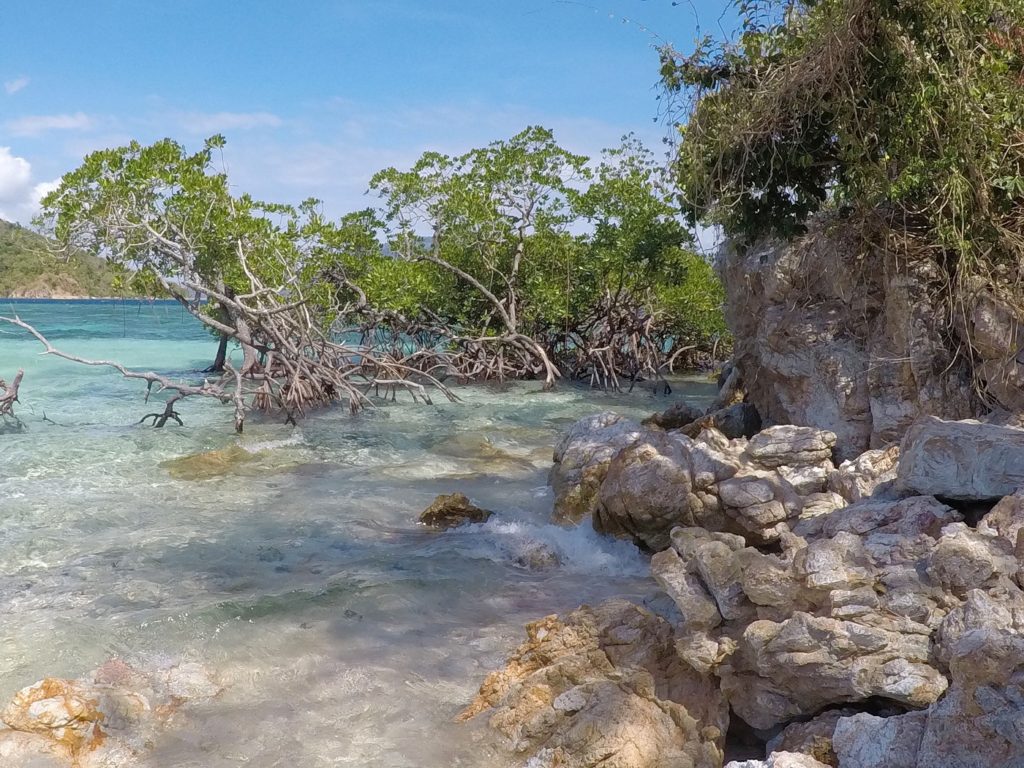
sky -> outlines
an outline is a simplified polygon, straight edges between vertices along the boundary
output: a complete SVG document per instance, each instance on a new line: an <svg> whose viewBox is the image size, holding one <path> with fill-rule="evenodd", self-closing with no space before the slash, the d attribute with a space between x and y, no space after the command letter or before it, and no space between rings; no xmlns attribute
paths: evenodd
<svg viewBox="0 0 1024 768"><path fill-rule="evenodd" d="M0 13L0 218L28 224L42 195L92 150L169 137L197 150L206 136L221 132L227 139L226 162L233 188L265 200L291 202L317 196L334 217L375 203L365 193L371 175L386 167L408 168L426 150L457 154L539 124L554 129L557 141L572 151L593 156L632 131L659 153L670 129L659 119L657 47L667 43L688 52L701 34L724 35L731 11L726 0L266 0L7 0Z"/></svg>

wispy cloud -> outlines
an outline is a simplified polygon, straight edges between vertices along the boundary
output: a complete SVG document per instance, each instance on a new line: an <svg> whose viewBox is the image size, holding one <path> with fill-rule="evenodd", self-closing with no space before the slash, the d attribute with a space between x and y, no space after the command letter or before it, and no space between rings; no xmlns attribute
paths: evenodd
<svg viewBox="0 0 1024 768"><path fill-rule="evenodd" d="M277 115L267 112L233 112L223 111L214 113L196 112L182 112L175 115L176 120L186 132L194 134L207 134L225 131L241 131L262 128L275 128L281 126L284 121Z"/></svg>
<svg viewBox="0 0 1024 768"><path fill-rule="evenodd" d="M29 85L31 79L26 76L21 76L10 80L4 81L3 85L4 89L8 95L13 95L20 91Z"/></svg>
<svg viewBox="0 0 1024 768"><path fill-rule="evenodd" d="M3 126L7 132L15 136L36 136L51 131L79 131L91 129L95 124L94 118L82 112L72 114L38 115L21 117L6 121Z"/></svg>

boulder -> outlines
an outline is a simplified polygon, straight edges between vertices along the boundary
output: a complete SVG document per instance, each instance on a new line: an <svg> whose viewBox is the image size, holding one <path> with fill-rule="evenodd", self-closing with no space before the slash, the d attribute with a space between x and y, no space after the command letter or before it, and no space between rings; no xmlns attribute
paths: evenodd
<svg viewBox="0 0 1024 768"><path fill-rule="evenodd" d="M636 441L645 430L638 424L617 414L606 412L588 416L576 422L559 441L554 450L554 465L550 473L549 482L555 494L554 513L557 521L578 523L593 511L599 487L604 479L611 459L618 451Z"/></svg>
<svg viewBox="0 0 1024 768"><path fill-rule="evenodd" d="M784 466L797 467L816 465L831 461L833 448L836 444L836 435L829 431L805 427L787 425L770 427L759 432L750 438L746 450L747 455L756 463L768 468L776 468Z"/></svg>
<svg viewBox="0 0 1024 768"><path fill-rule="evenodd" d="M889 487L896 479L899 461L899 445L894 445L884 449L870 450L853 459L843 462L828 475L828 490L838 493L850 503L871 497L882 486Z"/></svg>
<svg viewBox="0 0 1024 768"><path fill-rule="evenodd" d="M783 622L755 621L745 628L736 651L720 669L723 691L736 714L755 728L767 728L817 712L827 706L879 697L913 707L922 707L935 701L947 688L947 679L930 664L929 635L894 632L854 622L814 616L799 612Z"/></svg>
<svg viewBox="0 0 1024 768"><path fill-rule="evenodd" d="M735 473L736 467L731 457L706 444L676 434L646 431L637 441L618 452L610 463L598 494L593 520L594 529L599 532L632 538L656 551L668 547L670 530L677 525L697 525L714 529L727 527L728 523L710 489L713 484Z"/></svg>
<svg viewBox="0 0 1024 768"><path fill-rule="evenodd" d="M838 720L832 742L842 768L978 768L982 766L1010 768L1024 763L1024 637L993 628L976 628L959 635L949 649L951 684L945 696L925 710L884 718L861 714Z"/></svg>
<svg viewBox="0 0 1024 768"><path fill-rule="evenodd" d="M672 628L666 621L627 601L613 600L593 608L585 606L563 617L550 616L527 625L528 640L515 650L505 667L487 676L475 700L458 716L461 721L491 710L489 723L517 753L529 758L530 768L657 768L674 765L713 768L722 764L722 749L727 723L727 707L712 680L685 665L674 648Z"/></svg>
<svg viewBox="0 0 1024 768"><path fill-rule="evenodd" d="M461 492L448 495L438 495L428 508L421 513L418 521L429 527L437 529L448 529L465 524L486 522L493 513L489 511L476 506Z"/></svg>
<svg viewBox="0 0 1024 768"><path fill-rule="evenodd" d="M972 420L947 421L928 416L916 422L907 432L901 445L898 478L898 485L908 493L924 494L959 500L984 500L997 499L1012 494L1024 485L1024 429L1003 425L987 424Z"/></svg>

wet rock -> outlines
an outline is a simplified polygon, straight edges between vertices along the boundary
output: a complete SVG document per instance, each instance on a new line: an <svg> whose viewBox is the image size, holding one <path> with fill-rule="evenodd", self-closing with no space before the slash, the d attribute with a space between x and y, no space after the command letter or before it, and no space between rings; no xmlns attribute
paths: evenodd
<svg viewBox="0 0 1024 768"><path fill-rule="evenodd" d="M201 480L221 477L235 472L244 465L257 461L259 456L237 445L232 445L226 448L213 450L160 462L161 467L167 470L170 476L176 479L191 480Z"/></svg>
<svg viewBox="0 0 1024 768"><path fill-rule="evenodd" d="M652 768L675 765L714 768L720 765L728 713L714 683L682 662L674 647L672 628L664 620L629 602L614 600L592 608L585 606L563 617L550 616L527 625L528 640L515 651L506 666L488 676L473 703L458 717L462 721L492 709L489 724L507 739L511 748L529 759L530 768Z"/></svg>
<svg viewBox="0 0 1024 768"><path fill-rule="evenodd" d="M665 430L679 429L699 419L704 415L704 411L691 405L684 401L678 401L662 412L653 414L642 422L643 426L653 426Z"/></svg>
<svg viewBox="0 0 1024 768"><path fill-rule="evenodd" d="M736 469L730 458L708 446L675 434L648 431L634 443L618 452L609 465L598 493L593 525L598 532L633 538L654 550L668 547L670 530L676 525L694 525L715 529L725 527L727 523L710 488L716 481L734 474Z"/></svg>
<svg viewBox="0 0 1024 768"><path fill-rule="evenodd" d="M446 495L438 495L428 508L420 514L419 521L423 524L436 529L447 529L470 523L485 523L493 513L471 503L466 495L459 493Z"/></svg>
<svg viewBox="0 0 1024 768"><path fill-rule="evenodd" d="M714 429L725 435L728 439L747 438L751 437L758 433L762 426L761 418L756 408L748 403L736 403L711 412L678 429L680 433L692 438L697 437L704 429Z"/></svg>
<svg viewBox="0 0 1024 768"><path fill-rule="evenodd" d="M919 420L908 430L902 444L898 475L898 485L908 492L962 500L981 500L996 499L1012 494L1024 485L1024 429L975 421L946 421L931 417Z"/></svg>
<svg viewBox="0 0 1024 768"><path fill-rule="evenodd" d="M872 496L879 488L893 483L896 479L899 461L899 446L895 445L885 449L870 450L853 459L844 462L829 474L828 483L829 490L838 493L849 502L855 502Z"/></svg>
<svg viewBox="0 0 1024 768"><path fill-rule="evenodd" d="M637 440L644 431L640 425L615 413L601 413L586 417L576 422L561 439L554 450L554 465L548 479L555 495L555 519L566 522L578 522L593 512L599 487L604 479L611 459L620 450Z"/></svg>
<svg viewBox="0 0 1024 768"><path fill-rule="evenodd" d="M75 768L120 768L135 765L173 715L189 704L216 696L221 689L201 665L190 663L145 670L133 667L120 660L111 660L82 680L47 678L18 692L0 714L6 729L0 728L0 752L5 768L56 766Z"/></svg>

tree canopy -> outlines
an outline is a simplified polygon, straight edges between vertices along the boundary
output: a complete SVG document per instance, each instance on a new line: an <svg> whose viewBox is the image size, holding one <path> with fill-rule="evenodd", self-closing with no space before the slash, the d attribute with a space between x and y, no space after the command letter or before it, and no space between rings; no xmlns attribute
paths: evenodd
<svg viewBox="0 0 1024 768"><path fill-rule="evenodd" d="M688 100L676 165L682 205L690 219L719 224L735 239L800 234L812 214L825 208L864 222L866 231L896 233L907 252L923 252L945 264L959 277L1003 264L1019 274L1024 258L1024 6L1022 0L788 0L745 0L737 3L744 24L740 36L732 44L705 40L691 56L664 49L662 75L668 89Z"/></svg>
<svg viewBox="0 0 1024 768"><path fill-rule="evenodd" d="M215 135L193 154L169 138L147 146L137 143L93 153L44 200L39 224L64 250L101 255L127 273L135 290L171 295L222 339L221 350L203 387L175 387L158 377L149 384L176 390L175 398L202 393L235 404L238 428L248 408L283 411L289 419L316 405L344 398L356 409L375 393L403 388L419 398L431 386L451 396L444 379L539 378L549 388L561 377L588 378L594 385L617 388L624 382L661 378L682 353L706 352L722 338L721 289L709 264L692 249L692 239L677 215L665 169L635 138L629 137L594 163L559 146L550 130L533 126L512 137L453 157L428 151L409 169L385 168L370 181L380 205L330 220L315 199L294 207L232 194L226 175L218 166L225 139ZM241 366L233 366L223 350L232 339L245 351Z"/></svg>

